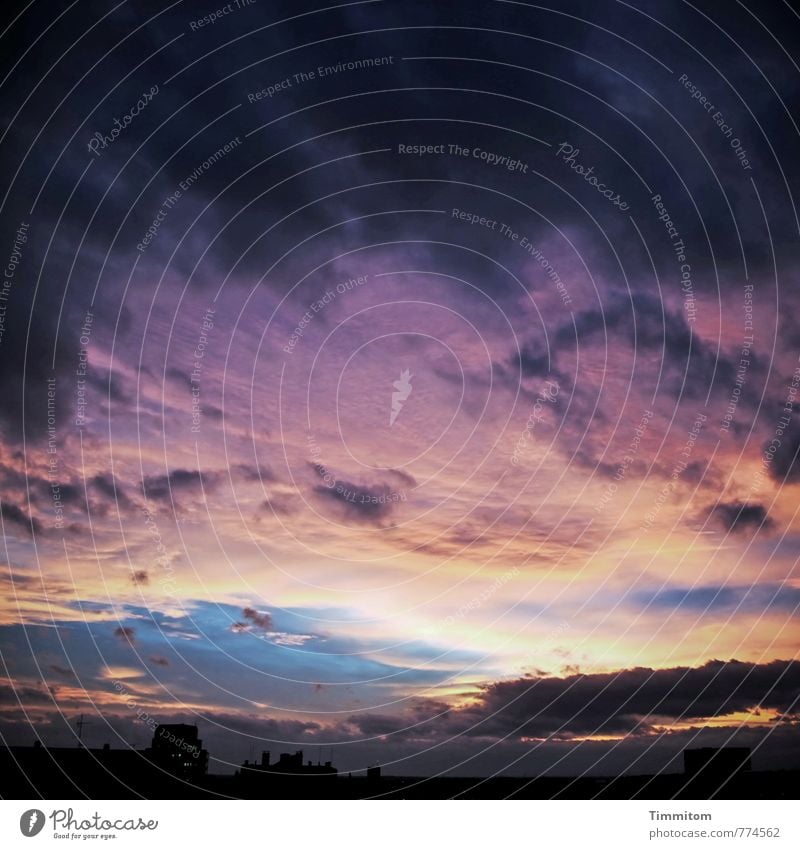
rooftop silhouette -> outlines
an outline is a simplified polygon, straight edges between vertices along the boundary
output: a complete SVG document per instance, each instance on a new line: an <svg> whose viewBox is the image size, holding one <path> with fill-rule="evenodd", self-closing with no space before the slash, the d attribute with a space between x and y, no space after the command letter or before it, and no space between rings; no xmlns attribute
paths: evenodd
<svg viewBox="0 0 800 849"><path fill-rule="evenodd" d="M280 753L275 761L268 750L256 761L245 761L233 775L208 773L209 753L203 748L197 725L165 724L156 726L150 746L142 751L132 748L112 749L107 743L100 748L87 748L80 740L74 747L48 747L37 741L31 746L0 747L0 797L5 798L79 798L102 799L127 798L173 799L184 798L422 798L520 798L623 799L716 798L769 799L798 798L800 770L763 772L752 771L749 749L738 747L687 749L684 753L684 772L644 775L553 777L420 777L384 775L377 765L355 773L341 774L331 761L305 760L302 751Z"/></svg>

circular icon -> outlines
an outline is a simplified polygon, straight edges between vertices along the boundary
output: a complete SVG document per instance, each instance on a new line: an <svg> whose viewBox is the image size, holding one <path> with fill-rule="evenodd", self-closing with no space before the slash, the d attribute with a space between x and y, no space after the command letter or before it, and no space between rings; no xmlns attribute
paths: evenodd
<svg viewBox="0 0 800 849"><path fill-rule="evenodd" d="M45 822L45 815L41 810L35 809L31 809L24 812L20 818L20 829L23 835L30 837L38 835L44 826Z"/></svg>

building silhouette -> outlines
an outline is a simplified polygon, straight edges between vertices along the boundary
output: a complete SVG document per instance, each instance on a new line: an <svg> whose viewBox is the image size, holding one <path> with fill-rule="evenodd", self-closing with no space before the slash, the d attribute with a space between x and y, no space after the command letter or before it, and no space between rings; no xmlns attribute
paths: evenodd
<svg viewBox="0 0 800 849"><path fill-rule="evenodd" d="M277 762L272 762L270 752L266 751L262 752L260 761L252 763L246 760L235 775L237 794L243 797L299 798L321 798L332 797L336 795L335 787L338 771L330 761L313 763L310 759L304 762L302 750L292 753L281 753Z"/></svg>
<svg viewBox="0 0 800 849"><path fill-rule="evenodd" d="M715 794L718 788L723 788L727 785L741 783L743 775L751 772L751 750L746 747L705 747L684 750L684 773L686 777L685 794L700 797L708 797Z"/></svg>
<svg viewBox="0 0 800 849"><path fill-rule="evenodd" d="M319 776L335 778L338 774L338 770L332 766L332 761L327 761L323 764L319 762L315 764L310 760L303 762L303 753L301 749L292 754L288 753L281 753L277 762L271 762L271 755L269 751L263 751L260 762L251 763L246 759L242 765L239 774L243 777L283 776L290 777Z"/></svg>
<svg viewBox="0 0 800 849"><path fill-rule="evenodd" d="M719 748L705 747L707 748L688 749L684 751L684 774L691 776L698 776L704 774L720 778L725 778L735 775L741 771L748 771L752 770L751 761L751 750L746 747L725 747Z"/></svg>
<svg viewBox="0 0 800 849"><path fill-rule="evenodd" d="M304 760L303 752L281 753L275 762L266 750L256 762L245 761L234 774L208 774L209 753L203 749L197 726L184 724L157 725L150 747L143 750L86 747L80 740L74 747L48 747L37 741L33 746L0 747L0 797L7 799L122 799L241 798L266 799L367 799L372 797L406 799L596 799L797 799L800 792L800 770L756 772L751 769L750 749L734 747L689 749L684 752L684 771L651 775L585 776L517 776L469 777L441 774L434 776L384 775L379 765L341 777L331 762Z"/></svg>
<svg viewBox="0 0 800 849"><path fill-rule="evenodd" d="M196 781L206 774L208 765L208 752L202 748L202 742L199 738L197 725L181 724L163 724L156 727L150 749L146 753L152 762L171 774L189 781Z"/></svg>
<svg viewBox="0 0 800 849"><path fill-rule="evenodd" d="M150 747L141 751L134 748L114 749L107 743L100 748L86 747L81 740L74 747L49 747L36 740L33 746L0 747L0 797L34 798L40 796L47 798L124 798L157 794L174 793L176 798L191 794L190 784L200 782L207 772L208 752L203 749L196 726L179 724L157 726Z"/></svg>

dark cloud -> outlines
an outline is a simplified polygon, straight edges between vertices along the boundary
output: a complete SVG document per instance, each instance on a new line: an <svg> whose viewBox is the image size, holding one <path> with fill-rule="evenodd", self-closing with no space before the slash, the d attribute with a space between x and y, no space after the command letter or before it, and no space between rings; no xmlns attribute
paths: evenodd
<svg viewBox="0 0 800 849"><path fill-rule="evenodd" d="M116 477L110 474L97 474L90 479L90 483L95 490L103 496L114 501L120 506L123 507L130 505L130 501L125 492L121 483Z"/></svg>
<svg viewBox="0 0 800 849"><path fill-rule="evenodd" d="M645 292L634 292L624 295L613 291L608 293L601 307L584 310L576 314L573 322L563 324L554 335L555 355L591 344L601 344L610 348L616 343L623 342L638 356L653 353L660 358L661 376L664 388L674 395L694 399L703 398L713 389L729 395L735 384L738 360L726 356L695 332L684 314L670 310L660 298ZM741 388L739 405L757 405L759 395L749 386L752 379L764 370L755 354L751 354L747 380Z"/></svg>
<svg viewBox="0 0 800 849"><path fill-rule="evenodd" d="M247 607L243 609L243 616L257 627L264 630L270 630L273 626L272 617L267 613L261 613L253 608Z"/></svg>
<svg viewBox="0 0 800 849"><path fill-rule="evenodd" d="M760 504L747 504L740 502L725 502L713 506L708 509L708 515L713 518L727 531L736 533L748 530L769 529L774 523L768 516L766 508Z"/></svg>
<svg viewBox="0 0 800 849"><path fill-rule="evenodd" d="M506 364L523 377L551 377L553 369L551 354L539 339L526 343L518 352L511 355Z"/></svg>
<svg viewBox="0 0 800 849"><path fill-rule="evenodd" d="M70 668L63 667L56 664L51 664L49 667L50 670L56 674L68 678L75 678L75 672Z"/></svg>
<svg viewBox="0 0 800 849"><path fill-rule="evenodd" d="M96 389L101 397L113 402L126 405L131 403L134 397L134 392L128 381L118 372L104 369L92 368L87 373L87 382Z"/></svg>
<svg viewBox="0 0 800 849"><path fill-rule="evenodd" d="M395 489L385 483L365 485L334 477L330 470L318 464L311 464L315 472L325 483L313 487L314 493L322 500L336 505L344 520L357 524L381 525L399 501L407 499L404 489ZM398 473L393 471L393 476L397 477Z"/></svg>
<svg viewBox="0 0 800 849"><path fill-rule="evenodd" d="M231 467L232 471L237 478L246 482L274 482L277 478L269 467L258 465L237 464Z"/></svg>
<svg viewBox="0 0 800 849"><path fill-rule="evenodd" d="M141 585L145 585L149 584L149 573L145 570L134 570L131 574L131 580L134 584Z"/></svg>
<svg viewBox="0 0 800 849"><path fill-rule="evenodd" d="M271 515L287 516L293 514L296 510L294 503L295 499L293 496L286 496L281 495L277 496L273 496L263 501L263 505Z"/></svg>
<svg viewBox="0 0 800 849"><path fill-rule="evenodd" d="M121 626L114 629L113 635L123 642L131 646L136 645L136 630L132 627L125 627Z"/></svg>
<svg viewBox="0 0 800 849"><path fill-rule="evenodd" d="M793 613L800 609L800 588L793 587L788 584L764 584L741 585L721 585L686 587L671 587L651 592L638 592L629 597L632 601L657 608L691 611L695 616L699 610L710 617L716 610L728 618L732 610L751 612L763 616L774 610L786 611Z"/></svg>
<svg viewBox="0 0 800 849"><path fill-rule="evenodd" d="M783 482L793 484L800 482L800 461L798 457L800 453L800 423L792 421L786 429L781 438L780 444L775 452L768 470L772 478L778 482ZM765 451L770 448L771 438L764 446Z"/></svg>
<svg viewBox="0 0 800 849"><path fill-rule="evenodd" d="M16 686L13 682L9 684L0 684L0 704L9 705L22 705L27 708L44 705L50 707L53 703L53 692L49 687L42 683L40 687L31 686L24 684Z"/></svg>
<svg viewBox="0 0 800 849"><path fill-rule="evenodd" d="M0 481L4 491L13 490L23 493L27 482L37 484L40 480L43 485L47 483L43 478L39 478L30 472L27 476L10 465L0 464Z"/></svg>
<svg viewBox="0 0 800 849"><path fill-rule="evenodd" d="M270 633L273 629L273 621L270 613L262 613L251 607L245 607L242 612L245 621L238 621L233 624L232 631L239 633L246 631L258 630Z"/></svg>
<svg viewBox="0 0 800 849"><path fill-rule="evenodd" d="M758 707L786 712L795 711L800 692L800 661L782 661L760 664L713 660L698 668L649 669L638 668L612 673L577 675L564 678L537 678L495 683L485 689L476 708L466 708L461 719L476 720L469 733L483 733L490 728L501 734L518 727L520 734L538 737L609 733L631 733L651 730L661 722L661 718L691 720L724 716Z"/></svg>
<svg viewBox="0 0 800 849"><path fill-rule="evenodd" d="M42 534L42 525L40 521L34 517L31 517L16 505L3 502L0 506L0 512L5 523L11 524L23 530L27 535L32 536Z"/></svg>
<svg viewBox="0 0 800 849"><path fill-rule="evenodd" d="M170 666L169 660L165 657L157 655L154 655L149 657L150 662L154 664L159 666L166 667Z"/></svg>
<svg viewBox="0 0 800 849"><path fill-rule="evenodd" d="M14 253L18 262L13 275L2 347L2 366L0 370L0 389L4 402L0 407L0 429L6 443L20 443L24 436L28 441L40 439L47 431L47 393L51 385L54 389L58 410L69 409L68 389L75 365L74 349L66 329L71 323L64 314L58 330L59 313L52 305L61 301L61 274L43 274L35 287L31 283L42 255L41 246L36 244L36 234L44 235L45 228L33 226L30 218L11 198L12 209L7 209L0 239L4 249L3 266ZM73 313L72 303L65 306L65 313Z"/></svg>
<svg viewBox="0 0 800 849"><path fill-rule="evenodd" d="M53 494L51 481L30 473L27 479L27 490L30 497L31 504L38 506L46 505L52 502ZM58 491L61 502L66 505L85 507L85 498L82 488L77 485L64 482L60 482Z"/></svg>
<svg viewBox="0 0 800 849"><path fill-rule="evenodd" d="M190 493L200 496L205 491L213 491L220 481L220 473L209 471L204 472L193 470L177 469L166 475L145 477L142 484L143 492L146 498L151 498L155 500L168 501L179 493Z"/></svg>
<svg viewBox="0 0 800 849"><path fill-rule="evenodd" d="M388 474L401 482L405 487L412 488L417 486L417 481L411 474L401 469L389 469Z"/></svg>
<svg viewBox="0 0 800 849"><path fill-rule="evenodd" d="M778 660L763 664L713 660L698 668L681 667L666 669L634 668L612 673L575 674L564 678L533 676L487 684L472 704L453 710L439 702L420 702L413 714L401 717L370 714L351 717L349 721L363 733L392 734L413 727L414 735L439 737L454 734L500 738L508 736L561 739L592 735L637 735L655 733L659 727L675 720L701 720L711 717L723 717L757 708L795 715L800 697L800 661Z"/></svg>
<svg viewBox="0 0 800 849"><path fill-rule="evenodd" d="M718 475L710 469L711 459L702 461L693 461L688 464L681 474L681 478L685 481L695 484L704 483L708 486L719 486ZM666 477L671 476L671 470L666 468L662 468L658 470Z"/></svg>

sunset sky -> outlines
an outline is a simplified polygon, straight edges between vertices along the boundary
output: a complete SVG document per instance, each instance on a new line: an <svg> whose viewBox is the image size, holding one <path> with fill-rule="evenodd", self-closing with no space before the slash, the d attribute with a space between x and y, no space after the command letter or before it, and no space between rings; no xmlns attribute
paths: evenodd
<svg viewBox="0 0 800 849"><path fill-rule="evenodd" d="M321 752L344 771L379 763L391 774L607 774L681 769L684 747L732 742L753 747L756 768L798 765L800 552L800 328L797 99L800 20L784 3L732 7L678 2L562 2L553 10L512 2L253 2L197 24L212 7L144 1L22 13L5 32L0 317L0 494L3 546L0 556L0 734L6 743L73 745L81 713L85 743L145 747L153 733L146 720L196 722L218 773L263 750Z"/></svg>

